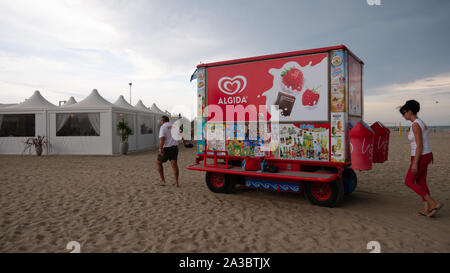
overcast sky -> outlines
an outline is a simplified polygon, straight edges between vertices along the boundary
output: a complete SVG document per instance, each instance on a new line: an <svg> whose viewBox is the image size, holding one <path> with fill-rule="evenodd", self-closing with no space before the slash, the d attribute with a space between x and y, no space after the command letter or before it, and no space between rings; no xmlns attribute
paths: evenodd
<svg viewBox="0 0 450 273"><path fill-rule="evenodd" d="M410 98L422 103L421 117L430 125L450 125L450 1L381 0L381 6L369 6L366 0L255 1L135 1L94 1L68 0L42 1L0 0L0 103L14 103L22 101L38 89L50 101L55 104L72 96L77 100L84 99L94 87L107 99L113 103L121 93L129 100L129 82L132 82L132 105L140 98L148 107L155 101L160 108L173 112L182 111L189 116L188 110L195 111L195 85L188 81L197 64L253 56L344 44L365 62L364 77L365 120L370 123L377 120L388 123L403 121L396 108ZM186 105L186 110L174 109L174 105Z"/></svg>

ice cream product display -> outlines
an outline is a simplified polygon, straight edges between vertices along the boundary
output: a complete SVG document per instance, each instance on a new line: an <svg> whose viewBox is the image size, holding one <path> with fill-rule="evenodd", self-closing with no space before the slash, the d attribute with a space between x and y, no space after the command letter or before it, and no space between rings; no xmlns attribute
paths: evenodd
<svg viewBox="0 0 450 273"><path fill-rule="evenodd" d="M199 154L203 154L206 146L206 141L204 140L198 140L197 145L197 153Z"/></svg>
<svg viewBox="0 0 450 273"><path fill-rule="evenodd" d="M251 134L249 127L253 127L246 124L226 124L225 128L225 132L226 140L225 147L228 155L235 156L270 156L270 150L264 148L270 142L269 140L265 141L262 137L257 137L255 132ZM252 137L253 134L256 137Z"/></svg>
<svg viewBox="0 0 450 273"><path fill-rule="evenodd" d="M362 91L362 79L361 81L362 68L361 64L357 61L351 56L349 56L348 70L349 76L348 75L349 95L348 101L349 105L349 114L355 116L361 116L362 112L361 108L362 102L361 89Z"/></svg>
<svg viewBox="0 0 450 273"><path fill-rule="evenodd" d="M206 134L205 130L206 128L205 126L206 122L206 118L200 117L198 117L195 121L195 137L198 141L197 150L199 154L203 154L204 149L206 148L206 144L205 140Z"/></svg>
<svg viewBox="0 0 450 273"><path fill-rule="evenodd" d="M268 156L271 154L268 152L263 151L262 147L264 146L264 140L263 140L259 138L255 140L227 140L226 143L226 150L230 156Z"/></svg>
<svg viewBox="0 0 450 273"><path fill-rule="evenodd" d="M202 69L198 72L197 79L199 81L203 81L204 79L204 69Z"/></svg>
<svg viewBox="0 0 450 273"><path fill-rule="evenodd" d="M345 113L337 112L339 113L331 113L331 162L344 162L346 153L344 144L345 142Z"/></svg>
<svg viewBox="0 0 450 273"><path fill-rule="evenodd" d="M270 158L306 160L321 161L329 161L329 141L330 127L326 124L276 124L271 126L271 138L266 140L261 137L257 137L254 139L249 138L246 133L244 139L237 139L237 126L233 124L231 125L226 125L226 136L225 149L230 156L265 156ZM208 145L208 149L214 148L218 148L218 142L215 141ZM248 127L244 130L248 132Z"/></svg>
<svg viewBox="0 0 450 273"><path fill-rule="evenodd" d="M236 139L240 140L244 140L246 137L246 131L245 124L241 123L238 123L236 126Z"/></svg>
<svg viewBox="0 0 450 273"><path fill-rule="evenodd" d="M235 139L236 137L236 124L232 123L227 123L225 126L225 136L227 140L231 139Z"/></svg>
<svg viewBox="0 0 450 273"><path fill-rule="evenodd" d="M340 50L336 50L331 53L332 57L331 68L331 76L330 74L331 82L331 112L346 112L345 105L345 91L346 93L345 86L345 55L344 51Z"/></svg>
<svg viewBox="0 0 450 273"><path fill-rule="evenodd" d="M273 156L282 159L312 160L319 161L329 161L329 125L325 124L281 124L279 146L279 151Z"/></svg>
<svg viewBox="0 0 450 273"><path fill-rule="evenodd" d="M206 94L205 87L204 76L205 70L204 68L200 68L198 71L197 82L197 117L205 117L205 109L206 105L205 92Z"/></svg>
<svg viewBox="0 0 450 273"><path fill-rule="evenodd" d="M225 149L225 125L222 123L214 123L208 122L206 125L206 138L207 140L206 145L208 150L213 150L224 151Z"/></svg>
<svg viewBox="0 0 450 273"><path fill-rule="evenodd" d="M247 155L247 151L245 151L244 146L244 142L240 140L226 140L226 150L230 156L245 156Z"/></svg>
<svg viewBox="0 0 450 273"><path fill-rule="evenodd" d="M205 114L206 114L205 110L206 104L205 94L206 94L204 78L205 72L205 68L199 68L197 78L197 110L196 129L195 133L198 140L197 147L197 151L199 154L203 154L206 147L206 143L205 139L206 135L205 129L206 121Z"/></svg>

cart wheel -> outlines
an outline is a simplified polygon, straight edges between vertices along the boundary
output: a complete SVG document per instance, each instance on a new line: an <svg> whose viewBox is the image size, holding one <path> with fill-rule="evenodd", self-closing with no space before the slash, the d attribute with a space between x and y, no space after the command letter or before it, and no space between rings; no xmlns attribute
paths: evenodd
<svg viewBox="0 0 450 273"><path fill-rule="evenodd" d="M357 183L357 176L353 169L349 168L345 168L343 172L343 177L344 189L345 195L348 195L352 193L356 189Z"/></svg>
<svg viewBox="0 0 450 273"><path fill-rule="evenodd" d="M305 182L303 183L305 190L304 192L307 198L312 204L321 206L330 207L334 207L338 205L342 201L344 193L344 188L343 183L336 181L333 182Z"/></svg>
<svg viewBox="0 0 450 273"><path fill-rule="evenodd" d="M206 175L206 183L208 187L212 192L219 193L227 193L232 192L232 191L234 187L235 183L233 183L228 175L222 173L212 172L207 172Z"/></svg>

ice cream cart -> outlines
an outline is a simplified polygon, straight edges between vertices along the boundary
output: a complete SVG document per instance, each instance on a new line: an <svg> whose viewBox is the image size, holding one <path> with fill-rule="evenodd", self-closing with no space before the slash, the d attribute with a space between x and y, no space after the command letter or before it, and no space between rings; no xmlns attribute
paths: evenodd
<svg viewBox="0 0 450 273"><path fill-rule="evenodd" d="M198 141L198 150L195 164L188 166L189 170L202 171L206 172L206 184L211 191L217 193L232 193L237 182L248 188L254 188L288 192L303 193L312 204L331 207L338 205L346 194L350 194L356 189L357 177L352 167L352 159L371 161L373 156L374 135L370 127L363 122L363 62L344 45L335 46L204 64L199 64L192 78L196 78L198 104L195 136ZM267 163L278 167L278 172L268 172L263 170L249 171L242 167L243 159L263 158ZM356 124L359 131L354 133L358 148L353 148L349 132ZM388 139L383 136L378 145L385 146Z"/></svg>

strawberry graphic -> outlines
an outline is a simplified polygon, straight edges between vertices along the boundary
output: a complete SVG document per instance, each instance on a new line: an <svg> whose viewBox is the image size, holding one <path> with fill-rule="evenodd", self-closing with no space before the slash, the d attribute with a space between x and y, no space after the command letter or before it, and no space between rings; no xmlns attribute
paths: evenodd
<svg viewBox="0 0 450 273"><path fill-rule="evenodd" d="M299 69L292 67L285 70L281 73L282 81L285 86L293 90L301 91L303 86L304 79L303 74Z"/></svg>
<svg viewBox="0 0 450 273"><path fill-rule="evenodd" d="M311 89L313 90L308 89L303 93L302 98L302 104L305 106L313 106L317 104L320 96L318 92L317 91L318 87L316 88Z"/></svg>

